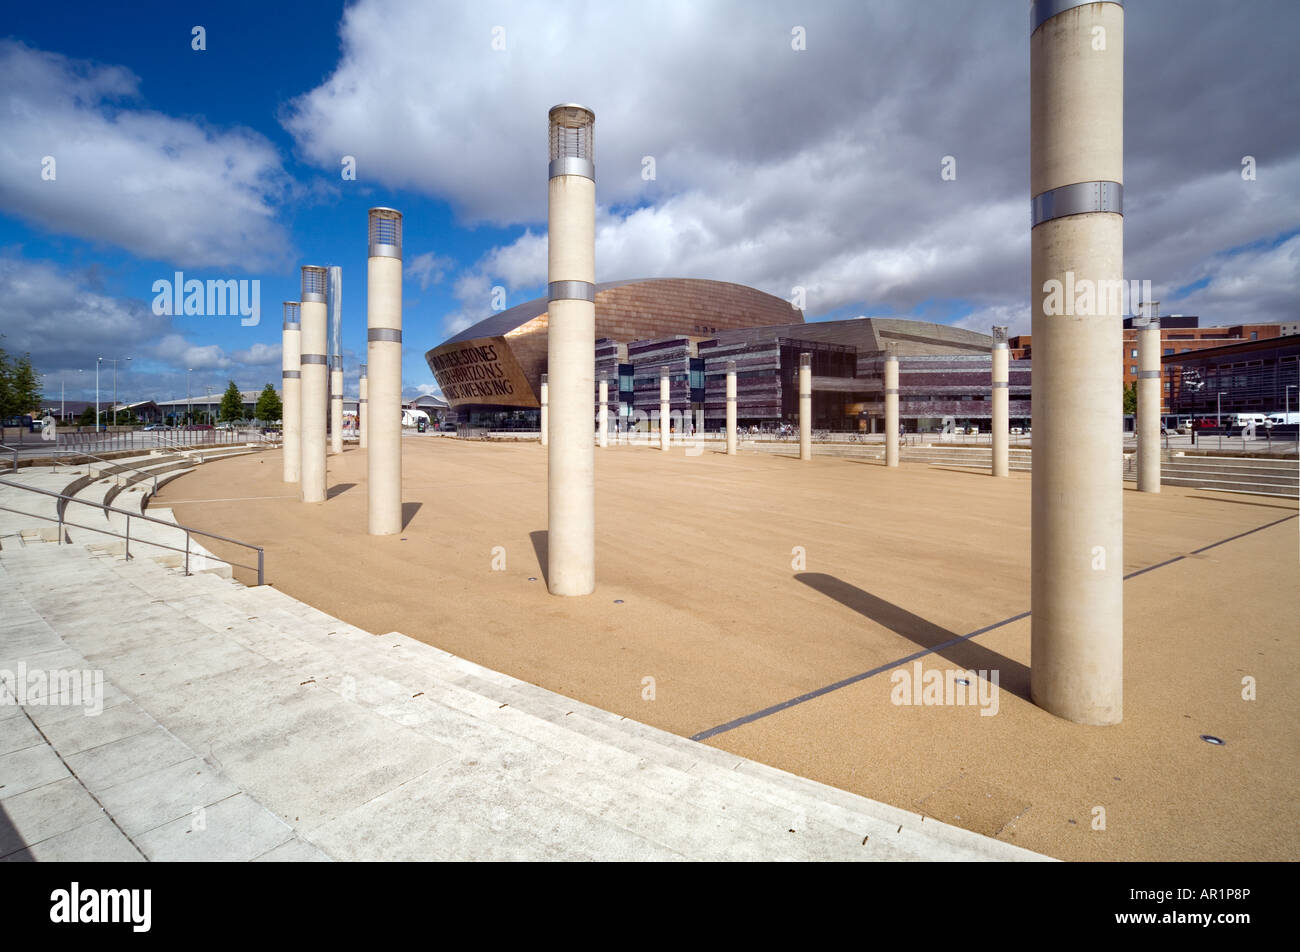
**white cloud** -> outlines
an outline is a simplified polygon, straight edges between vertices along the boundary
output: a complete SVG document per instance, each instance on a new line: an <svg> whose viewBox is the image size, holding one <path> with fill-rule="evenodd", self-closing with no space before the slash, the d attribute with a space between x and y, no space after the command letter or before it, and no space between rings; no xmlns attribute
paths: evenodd
<svg viewBox="0 0 1300 952"><path fill-rule="evenodd" d="M455 260L449 257L439 256L432 252L427 252L410 259L405 265L404 276L415 280L419 283L421 290L427 290L429 286L441 283L447 271L455 266Z"/></svg>
<svg viewBox="0 0 1300 952"><path fill-rule="evenodd" d="M595 109L598 197L597 280L666 276L704 277L750 284L786 298L795 284L807 288L810 318L847 306L903 314L934 300L962 299L982 315L1019 314L1029 299L1027 18L1021 5L948 2L814 5L790 2L613 4L405 4L392 0L359 0L343 16L341 61L326 82L292 102L285 121L306 159L333 171L341 154L357 155L359 179L447 200L464 222L529 225L521 236L483 253L453 284L461 307L443 319L449 333L490 314L485 292L498 282L512 291L535 290L545 279L545 115L554 102L581 100ZM1298 19L1296 9L1280 3L1267 17L1224 17L1212 1L1187 0L1171 18L1169 4L1135 5L1128 10L1127 272L1174 288L1230 247L1278 234L1300 218L1299 139L1295 125L1277 121L1298 105L1288 54L1271 43ZM1260 161L1254 191L1233 187L1240 154ZM1243 282L1234 309L1248 320L1268 306ZM957 181L940 181L943 156L957 157ZM790 49L791 26L806 27L807 51ZM492 50L492 26L505 27L506 51ZM657 179L642 180L642 157L654 156ZM1164 49L1200 51L1169 60Z"/></svg>
<svg viewBox="0 0 1300 952"><path fill-rule="evenodd" d="M276 220L277 204L291 187L274 147L264 137L248 129L221 130L130 105L139 99L139 80L126 69L76 60L0 39L0 87L6 91L0 106L0 207L41 229L118 246L140 257L185 267L232 267L247 270L282 267L293 259L286 229ZM53 156L55 177L51 182L41 177L44 157Z"/></svg>

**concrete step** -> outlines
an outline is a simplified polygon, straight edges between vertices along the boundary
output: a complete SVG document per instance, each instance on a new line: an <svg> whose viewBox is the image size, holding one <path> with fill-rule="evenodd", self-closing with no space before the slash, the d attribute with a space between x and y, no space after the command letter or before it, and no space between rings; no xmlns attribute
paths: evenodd
<svg viewBox="0 0 1300 952"><path fill-rule="evenodd" d="M134 706L157 722L183 755L217 766L264 828L272 821L339 858L637 858L761 859L1038 858L1031 853L768 768L543 690L397 634L371 635L266 587L247 589L219 579L180 576L156 564L97 558L75 545L36 555L0 553L5 579L74 651L105 670Z"/></svg>

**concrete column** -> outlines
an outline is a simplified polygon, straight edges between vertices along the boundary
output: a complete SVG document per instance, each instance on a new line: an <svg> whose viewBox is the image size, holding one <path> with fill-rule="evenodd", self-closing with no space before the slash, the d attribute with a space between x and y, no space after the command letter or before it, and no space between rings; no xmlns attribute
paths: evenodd
<svg viewBox="0 0 1300 952"><path fill-rule="evenodd" d="M591 399L594 381L594 318L595 276L594 261L595 193L593 145L594 112L576 104L561 104L549 111L548 256L548 377L552 377L554 413L544 418L543 437L548 443L548 588L554 595L577 596L590 594L595 588L594 531L594 449L591 434Z"/></svg>
<svg viewBox="0 0 1300 952"><path fill-rule="evenodd" d="M402 461L401 457L402 381L402 214L390 208L372 208L369 213L369 245L367 269L367 362L369 373L368 399L374 406L368 420L367 482L368 486L368 530L371 535L396 535L402 530Z"/></svg>
<svg viewBox="0 0 1300 952"><path fill-rule="evenodd" d="M811 460L812 400L812 380L811 353L800 353L798 372L800 460Z"/></svg>
<svg viewBox="0 0 1300 952"><path fill-rule="evenodd" d="M1007 477L1009 473L1009 351L1006 326L994 326L993 331L991 387L992 420L991 424L992 440L992 476L997 477Z"/></svg>
<svg viewBox="0 0 1300 952"><path fill-rule="evenodd" d="M326 268L305 265L301 270L302 282L300 311L301 325L301 458L300 473L302 502L323 503L326 498L326 417L328 402Z"/></svg>
<svg viewBox="0 0 1300 952"><path fill-rule="evenodd" d="M736 365L735 361L727 361L726 384L726 455L737 455L737 386Z"/></svg>
<svg viewBox="0 0 1300 952"><path fill-rule="evenodd" d="M541 377L540 388L540 417L539 422L540 442L543 447L548 446L549 439L549 414L548 410L549 396L549 389L548 374L543 373Z"/></svg>
<svg viewBox="0 0 1300 952"><path fill-rule="evenodd" d="M360 367L358 416L359 444L360 448L364 449L368 448L368 392L367 365L363 362Z"/></svg>
<svg viewBox="0 0 1300 952"><path fill-rule="evenodd" d="M670 431L671 419L671 389L669 367L663 365L660 376L660 414L659 418L660 438L660 448L664 451L670 451L671 435Z"/></svg>
<svg viewBox="0 0 1300 952"><path fill-rule="evenodd" d="M598 445L602 448L606 448L608 444L608 435L607 431L608 425L608 387L607 380L603 375L598 384Z"/></svg>
<svg viewBox="0 0 1300 952"><path fill-rule="evenodd" d="M342 432L343 410L342 404L341 309L341 266L328 267L327 305L330 339L330 399L329 410L330 454L342 454Z"/></svg>
<svg viewBox="0 0 1300 952"><path fill-rule="evenodd" d="M897 467L899 463L899 367L896 354L891 352L887 354L884 367L885 431L886 463L887 467Z"/></svg>
<svg viewBox="0 0 1300 952"><path fill-rule="evenodd" d="M1158 316L1149 315L1147 324L1139 327L1137 333L1139 348L1139 378L1137 382L1136 433L1137 439L1137 491L1142 492L1159 493L1161 489L1161 415L1162 389L1160 326Z"/></svg>
<svg viewBox="0 0 1300 952"><path fill-rule="evenodd" d="M343 397L342 393L343 381L342 357L336 356L331 358L332 362L330 381L330 407L331 411L330 422L331 437L330 444L330 453L335 454L341 454L343 450Z"/></svg>
<svg viewBox="0 0 1300 952"><path fill-rule="evenodd" d="M298 483L301 476L301 334L299 302L284 302L284 318L282 340L282 433L283 479L285 483Z"/></svg>
<svg viewBox="0 0 1300 952"><path fill-rule="evenodd" d="M1122 720L1123 570L1122 495L1122 303L1118 290L1123 279L1123 95L1124 9L1118 2L1037 1L1032 10L1030 35L1033 394L1031 697L1043 709L1079 724L1108 725Z"/></svg>

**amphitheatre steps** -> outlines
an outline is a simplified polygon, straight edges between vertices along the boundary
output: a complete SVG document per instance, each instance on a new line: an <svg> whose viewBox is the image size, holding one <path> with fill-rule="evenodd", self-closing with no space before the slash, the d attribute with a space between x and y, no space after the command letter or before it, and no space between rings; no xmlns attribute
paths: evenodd
<svg viewBox="0 0 1300 952"><path fill-rule="evenodd" d="M62 750L57 730L50 741L71 772L48 781L92 793L120 825L119 840L103 832L97 815L70 829L33 828L33 857L250 859L275 855L344 859L1042 859L1036 854L755 763L543 690L393 632L374 636L266 587L250 588L210 575L184 576L148 559L120 560L73 545L0 550L6 615L18 619L18 635L0 642L39 649L32 656L104 671L106 700L129 735L105 740L90 751ZM192 771L189 799L167 795L176 773ZM187 834L195 806L208 817L204 836Z"/></svg>

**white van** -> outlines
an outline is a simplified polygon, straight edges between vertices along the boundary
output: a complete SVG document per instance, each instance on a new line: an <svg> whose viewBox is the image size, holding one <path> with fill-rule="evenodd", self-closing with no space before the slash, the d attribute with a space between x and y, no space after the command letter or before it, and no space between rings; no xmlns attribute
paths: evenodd
<svg viewBox="0 0 1300 952"><path fill-rule="evenodd" d="M1258 427L1262 427L1268 422L1268 418L1264 414L1256 413L1249 413L1245 414L1236 414L1234 418L1234 426L1245 426L1253 422Z"/></svg>
<svg viewBox="0 0 1300 952"><path fill-rule="evenodd" d="M1300 412L1275 412L1268 415L1268 421L1275 426L1286 425L1291 425L1300 423Z"/></svg>

